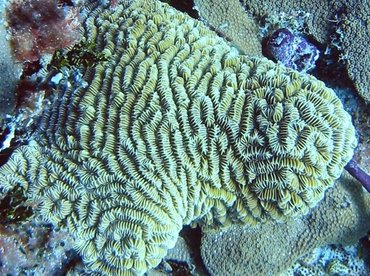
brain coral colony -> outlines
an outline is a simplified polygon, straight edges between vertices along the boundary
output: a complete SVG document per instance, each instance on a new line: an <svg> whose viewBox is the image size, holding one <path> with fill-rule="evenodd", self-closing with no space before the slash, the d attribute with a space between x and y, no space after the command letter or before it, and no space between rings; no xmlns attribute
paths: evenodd
<svg viewBox="0 0 370 276"><path fill-rule="evenodd" d="M52 225L65 226L73 236L75 248L82 257L86 271L103 275L140 275L157 265L175 243L183 225L196 224L214 227L225 227L231 224L254 225L267 220L284 220L305 214L323 198L325 192L341 174L344 167L351 158L356 145L355 130L335 93L315 78L278 65L264 58L251 58L242 54L199 22L157 1L138 1L130 3L121 0L112 7L109 2L90 1L84 11L86 19L83 25L83 45L88 45L90 53L104 56L89 63L83 62L64 68L57 95L50 106L45 110L38 127L28 144L16 149L7 163L0 168L0 186L4 193L20 188L30 200L40 202L39 213ZM61 72L49 69L47 77L51 78ZM83 51L80 45L68 50L76 52Z"/></svg>

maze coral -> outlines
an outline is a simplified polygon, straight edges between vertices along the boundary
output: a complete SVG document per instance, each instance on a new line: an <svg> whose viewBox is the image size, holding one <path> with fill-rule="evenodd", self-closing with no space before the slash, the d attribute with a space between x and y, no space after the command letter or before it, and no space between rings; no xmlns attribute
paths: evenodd
<svg viewBox="0 0 370 276"><path fill-rule="evenodd" d="M56 0L26 0L22 1L16 0L12 0L9 4L6 15L14 57L19 61L36 61L44 54L49 53L53 54L55 50L75 44L80 38L80 24L77 7L63 6Z"/></svg>
<svg viewBox="0 0 370 276"><path fill-rule="evenodd" d="M340 175L345 165L351 158L356 144L355 132L350 117L333 91L315 78L278 65L266 59L253 58L241 54L204 25L158 1L143 1L119 1L115 9L92 0L84 26L86 41L93 45L93 52L104 53L105 58L88 67L81 65L80 72L86 85L77 84L70 69L70 87L60 86L60 94L45 112L38 129L29 144L18 148L7 163L0 170L0 188L7 191L18 185L23 188L29 198L41 200L40 212L50 223L66 225L75 238L75 247L81 255L88 271L106 275L140 275L157 265L175 243L183 225L194 224L218 226L226 226L232 223L255 224L268 219L282 220L305 214L323 198L325 192Z"/></svg>

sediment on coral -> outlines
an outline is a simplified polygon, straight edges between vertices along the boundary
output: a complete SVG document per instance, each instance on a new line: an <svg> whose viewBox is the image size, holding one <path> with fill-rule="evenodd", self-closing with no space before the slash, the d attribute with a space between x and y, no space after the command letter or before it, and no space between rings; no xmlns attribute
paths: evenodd
<svg viewBox="0 0 370 276"><path fill-rule="evenodd" d="M75 238L75 247L81 255L88 272L104 274L142 274L159 263L169 248L173 247L183 225L197 223L204 226L225 227L233 223L253 225L266 220L280 221L305 214L323 198L326 190L333 185L352 156L356 141L351 120L333 91L315 78L286 68L263 58L254 58L244 55L199 22L157 1L123 1L113 7L91 0L84 25L84 37L94 53L102 53L104 58L88 64L80 63L78 68L64 68L58 72L64 76L62 84L56 86L57 98L45 111L36 132L27 146L20 147L0 170L0 186L5 192L19 185L30 198L41 202L39 211L49 222L66 226Z"/></svg>

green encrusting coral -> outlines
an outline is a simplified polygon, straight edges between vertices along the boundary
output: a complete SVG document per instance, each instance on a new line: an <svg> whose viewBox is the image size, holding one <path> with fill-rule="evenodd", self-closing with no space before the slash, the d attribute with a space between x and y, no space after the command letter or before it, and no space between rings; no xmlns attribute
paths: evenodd
<svg viewBox="0 0 370 276"><path fill-rule="evenodd" d="M241 54L201 23L157 1L136 1L130 4L119 4L114 8L90 4L84 27L86 42L106 57L92 66L80 69L87 84L78 86L71 75L71 86L59 92L58 97L45 112L32 141L16 150L7 164L0 168L0 186L5 192L20 184L29 198L40 201L40 211L45 218L53 223L66 225L75 236L76 245L89 271L114 275L140 274L157 265L174 244L183 225L193 223L225 227L232 222L252 225L270 218L280 220L304 214L323 198L325 190L339 177L344 166L352 156L356 141L351 120L333 91L313 77L292 71L265 59L251 58Z"/></svg>

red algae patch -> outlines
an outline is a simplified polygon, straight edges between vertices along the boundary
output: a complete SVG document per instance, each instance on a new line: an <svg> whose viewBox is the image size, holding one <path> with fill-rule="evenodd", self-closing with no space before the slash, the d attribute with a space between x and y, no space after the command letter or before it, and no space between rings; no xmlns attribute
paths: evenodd
<svg viewBox="0 0 370 276"><path fill-rule="evenodd" d="M42 54L52 54L55 50L73 45L81 38L80 29L80 19L78 13L79 11L77 7L64 5L60 2L56 0L26 0L22 1L16 0L11 0L7 9L6 16L14 58L18 61L35 61L41 58Z"/></svg>

